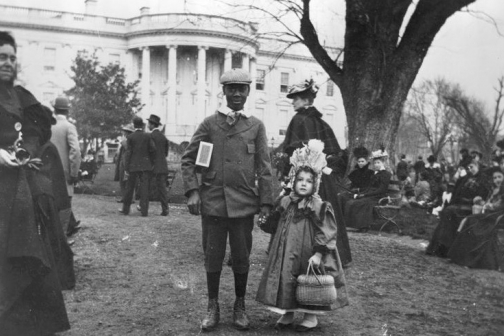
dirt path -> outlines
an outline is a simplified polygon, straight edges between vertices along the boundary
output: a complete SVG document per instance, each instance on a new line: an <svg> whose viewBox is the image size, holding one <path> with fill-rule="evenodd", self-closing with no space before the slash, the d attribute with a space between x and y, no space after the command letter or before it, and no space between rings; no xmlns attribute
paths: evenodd
<svg viewBox="0 0 504 336"><path fill-rule="evenodd" d="M74 246L77 288L64 294L73 329L62 336L94 335L199 335L199 324L206 309L206 289L200 239L201 231L199 218L190 215L183 205L171 205L169 217L161 217L159 204L152 205L149 218L143 218L134 210L130 216L121 216L117 213L118 205L113 198L97 196L75 195L74 209L83 226ZM504 335L504 273L463 268L438 258L429 257L422 253L422 242L404 237L349 233L354 263L347 275L351 305L320 318L320 327L311 335L368 335L372 336L411 335ZM277 332L272 328L277 316L253 300L266 256L265 252L268 236L257 229L255 236L248 290L247 306L253 327L246 335L295 335L294 331ZM221 283L221 325L212 335L242 335L231 327L234 292L232 273L229 267L224 267Z"/></svg>

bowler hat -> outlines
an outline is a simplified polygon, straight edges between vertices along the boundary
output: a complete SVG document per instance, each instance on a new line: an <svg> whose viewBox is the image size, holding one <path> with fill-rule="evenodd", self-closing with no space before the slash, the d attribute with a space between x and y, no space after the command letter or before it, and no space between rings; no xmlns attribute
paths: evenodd
<svg viewBox="0 0 504 336"><path fill-rule="evenodd" d="M135 128L143 128L144 126L144 124L142 118L138 117L134 117L133 120L133 124Z"/></svg>
<svg viewBox="0 0 504 336"><path fill-rule="evenodd" d="M248 72L241 69L232 69L223 73L223 74L220 79L220 83L223 85L230 84L243 84L248 85L252 82L250 74Z"/></svg>
<svg viewBox="0 0 504 336"><path fill-rule="evenodd" d="M149 118L146 120L158 126L161 124L160 121L160 117L156 115L152 114L151 114Z"/></svg>
<svg viewBox="0 0 504 336"><path fill-rule="evenodd" d="M53 106L55 109L64 110L69 110L70 108L70 103L67 97L63 96L60 96L56 98Z"/></svg>

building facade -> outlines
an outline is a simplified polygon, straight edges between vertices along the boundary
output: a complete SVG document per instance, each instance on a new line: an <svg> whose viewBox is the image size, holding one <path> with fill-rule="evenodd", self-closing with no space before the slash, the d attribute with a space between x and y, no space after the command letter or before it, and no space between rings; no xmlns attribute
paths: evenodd
<svg viewBox="0 0 504 336"><path fill-rule="evenodd" d="M19 82L33 92L43 103L48 104L57 96L74 85L70 77L70 67L78 52L85 50L91 53L95 52L102 64L116 62L125 68L128 81L140 80L140 98L145 106L141 113L144 118L153 113L161 117L168 138L177 143L189 141L198 124L217 109L223 102L222 88L219 82L220 75L230 68L242 68L251 72L253 81L246 109L265 122L271 146L277 146L283 141L286 128L294 113L291 101L285 97L289 85L312 77L321 87L315 104L335 131L340 143L345 144L346 121L339 92L321 68L302 45L293 46L284 52L287 43L282 40L258 38L258 24L215 15L180 13L151 14L148 7L141 8L139 17L125 19L95 15L96 0L86 0L86 13L75 13L11 6L1 6L0 29L11 32L18 42Z"/></svg>

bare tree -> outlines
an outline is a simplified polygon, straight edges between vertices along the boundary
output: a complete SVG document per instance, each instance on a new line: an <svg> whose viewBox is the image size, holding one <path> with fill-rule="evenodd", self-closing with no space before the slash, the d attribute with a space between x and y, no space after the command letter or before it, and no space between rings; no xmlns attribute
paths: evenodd
<svg viewBox="0 0 504 336"><path fill-rule="evenodd" d="M455 125L455 116L453 111L446 103L444 97L450 92L451 86L443 79L437 79L433 81L429 80L422 83L419 87L411 89L405 107L405 111L416 123L422 135L428 143L432 154L439 157L442 152L444 147L449 140Z"/></svg>
<svg viewBox="0 0 504 336"><path fill-rule="evenodd" d="M303 42L317 61L341 91L347 119L350 149L357 144L362 144L369 148L377 148L379 144L386 144L393 153L404 102L434 38L449 17L477 0L380 0L346 0L346 13L338 13L345 16L345 32L342 64L339 55L335 57L320 40L311 17L311 5L316 3L309 0L278 0L270 2L271 6L265 7L246 5L250 9L255 9L269 15L283 26L288 35ZM288 14L297 16L300 23L299 33L283 20Z"/></svg>
<svg viewBox="0 0 504 336"><path fill-rule="evenodd" d="M504 76L498 79L498 87L495 88L496 94L495 106L493 111L490 115L486 113L484 104L473 98L467 97L460 89L455 88L444 97L446 103L461 119L459 124L461 129L468 138L468 140L476 145L486 158L490 157L491 152L499 134L504 115L504 108L501 108L501 104L504 94Z"/></svg>

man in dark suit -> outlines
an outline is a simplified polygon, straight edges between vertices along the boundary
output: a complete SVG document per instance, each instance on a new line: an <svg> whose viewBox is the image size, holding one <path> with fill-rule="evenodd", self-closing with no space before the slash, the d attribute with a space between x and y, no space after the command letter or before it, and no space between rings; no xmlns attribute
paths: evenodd
<svg viewBox="0 0 504 336"><path fill-rule="evenodd" d="M240 69L234 69L224 73L220 79L228 106L219 107L218 112L208 117L199 125L182 157L182 172L188 207L191 214L202 215L203 246L205 254L205 268L207 273L208 305L207 314L202 323L201 328L206 331L216 328L220 318L220 311L218 301L219 286L223 260L224 260L228 235L232 259L232 266L234 274L236 299L234 304L233 321L234 328L245 330L251 327L245 311L245 298L250 262L249 258L252 246L252 235L254 215L259 212L264 215L268 215L273 202L272 193L270 159L265 127L262 121L244 111L244 105L250 90L251 77L248 73ZM213 150L208 168L196 167L196 159L201 142L213 143ZM196 172L201 172L202 178L200 187Z"/></svg>
<svg viewBox="0 0 504 336"><path fill-rule="evenodd" d="M404 181L407 179L408 175L408 164L406 161L406 155L404 154L402 154L399 162L397 165L396 173L397 177L400 181Z"/></svg>
<svg viewBox="0 0 504 336"><path fill-rule="evenodd" d="M149 196L149 182L155 160L155 154L156 148L151 136L143 131L144 124L142 118L136 117L133 120L135 131L127 137L127 148L125 156L125 173L128 177L127 189L123 201L123 208L119 211L125 215L129 214L134 191L137 180L140 179L140 210L143 217L148 216Z"/></svg>
<svg viewBox="0 0 504 336"><path fill-rule="evenodd" d="M148 127L151 132L151 136L156 148L154 169L153 170L153 177L157 188L162 210L161 216L167 216L169 212L168 204L167 185L166 186L168 172L168 168L166 158L168 154L169 146L169 142L165 135L161 132L159 128L161 125L159 116L153 114L147 119L148 123Z"/></svg>

